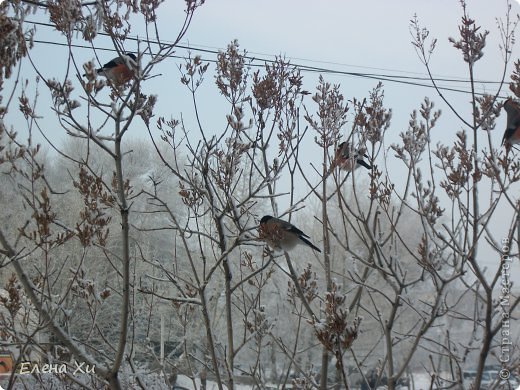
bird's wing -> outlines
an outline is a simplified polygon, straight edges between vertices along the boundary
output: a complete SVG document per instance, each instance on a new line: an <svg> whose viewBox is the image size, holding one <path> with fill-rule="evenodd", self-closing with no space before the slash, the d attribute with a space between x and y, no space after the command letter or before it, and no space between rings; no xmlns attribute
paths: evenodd
<svg viewBox="0 0 520 390"><path fill-rule="evenodd" d="M117 65L115 61L111 60L113 61L107 62L109 63L104 64L102 68L97 69L97 73L100 73L110 69L114 69Z"/></svg>
<svg viewBox="0 0 520 390"><path fill-rule="evenodd" d="M284 230L288 232L296 235L299 236L310 237L307 235L291 223L285 221L279 220L278 220L280 223L280 225L283 229Z"/></svg>
<svg viewBox="0 0 520 390"><path fill-rule="evenodd" d="M507 129L515 129L519 124L520 126L520 106L516 103L510 100L509 100L504 104L504 108L507 114Z"/></svg>
<svg viewBox="0 0 520 390"><path fill-rule="evenodd" d="M118 57L113 59L104 65L103 64L103 69L109 69L117 67L118 65L125 64L124 60L120 57Z"/></svg>
<svg viewBox="0 0 520 390"><path fill-rule="evenodd" d="M362 166L369 170L373 169L372 168L372 166L363 160L361 159L357 159L357 163Z"/></svg>
<svg viewBox="0 0 520 390"><path fill-rule="evenodd" d="M516 129L514 128L507 128L504 133L502 141L502 145L504 145L506 141L507 140L511 138L514 133Z"/></svg>
<svg viewBox="0 0 520 390"><path fill-rule="evenodd" d="M283 228L287 231L296 235L306 237L310 237L307 235L299 229L297 228L293 225L289 223L286 223L286 225L284 224Z"/></svg>

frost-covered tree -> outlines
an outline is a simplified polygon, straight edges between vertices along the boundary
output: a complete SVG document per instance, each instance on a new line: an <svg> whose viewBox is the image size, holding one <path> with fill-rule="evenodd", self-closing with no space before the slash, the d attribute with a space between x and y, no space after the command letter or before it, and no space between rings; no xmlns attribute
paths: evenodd
<svg viewBox="0 0 520 390"><path fill-rule="evenodd" d="M42 363L73 365L78 361L97 369L83 376L12 375L8 385L58 382L71 387L104 388L166 388L189 377L193 386L234 389L239 384L302 388L398 387L414 369L428 368L433 386L463 387L463 372L476 361L474 388L479 388L485 365L501 353L503 331L516 314L519 299L501 286L509 259L518 255L518 151L494 148L491 135L502 101L496 96L472 96L469 120L445 98L464 128L451 136L451 145L431 144L441 114L430 97L419 103L395 144L384 143L393 119L381 83L374 86L365 97L346 97L343 88L320 77L313 92L306 91L301 70L281 57L257 69L235 40L218 54L214 65L190 54L179 67L181 80L174 88L185 88L193 103L192 112L159 114L155 104L166 96L149 94L147 86L160 75L158 67L172 55L201 2L186 1L185 19L174 42L163 42L157 18L161 3L121 1L88 2L52 1L39 3L19 1L0 4L0 30L10 32L2 36L0 79L15 78L19 61L29 61L38 75L33 93L25 83L11 83L13 90L3 91L0 112L0 201L2 205L0 226L1 284L0 305L1 343L15 346L19 362L39 356ZM46 15L67 43L67 73L59 75L45 73L29 50L34 31L24 31L23 18L32 11ZM307 232L323 252L300 246L286 253L266 247L259 221L266 214L284 218ZM464 7L459 38L451 41L463 54L472 84L487 34L481 32ZM131 70L125 79L106 78L95 69L103 63L95 42L101 33L109 37L121 65ZM506 245L488 228L499 204L512 210ZM227 109L208 128L203 88L214 88ZM412 19L413 43L429 72L433 46L427 47L428 32ZM346 142L373 167L345 170L349 162L338 163L341 142ZM135 58L126 54L134 23L146 25L147 39L137 40ZM496 250L497 264L491 271L483 268L479 249L487 242ZM504 64L510 62L513 22L499 24L504 41ZM49 141L42 116L53 120L66 139L61 145ZM92 44L95 62L79 62L75 44L80 39ZM47 91L53 100L50 111L39 98L39 90ZM34 141L35 132L46 138L46 156ZM512 77L511 91L518 95L519 65ZM25 128L14 128L17 109L25 118ZM512 372L519 357L513 354L503 368ZM387 170L390 164L400 167L398 179Z"/></svg>

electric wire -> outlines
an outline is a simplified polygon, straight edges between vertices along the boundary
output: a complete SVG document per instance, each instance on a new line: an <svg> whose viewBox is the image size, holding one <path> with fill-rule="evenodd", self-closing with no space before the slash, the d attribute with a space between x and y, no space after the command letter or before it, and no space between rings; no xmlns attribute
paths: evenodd
<svg viewBox="0 0 520 390"><path fill-rule="evenodd" d="M472 82L468 79L443 77L435 78L399 75L394 74L366 72L356 72L333 69L325 67L312 66L299 63L288 62L293 66L303 72L325 74L369 79L419 87L428 88L436 88L432 83L423 83L425 81L466 84ZM186 50L192 52L203 53L213 55L217 55L223 51L221 50L197 47L197 45L190 45L176 44L175 48ZM248 65L252 67L264 67L266 63L273 64L276 60L246 54L244 58L251 61ZM34 43L41 44L71 47L87 49L93 49L91 45L72 44L34 39ZM443 85L436 85L439 90L468 94L472 94L470 90ZM158 41L129 36L126 40L143 42L154 45L161 45ZM24 23L47 27L54 27L51 23L24 20ZM492 84L493 85L501 85L501 81L479 80L473 82L478 85ZM115 48L94 47L95 50L112 52L116 52ZM182 60L187 57L184 56L172 54L168 57ZM202 61L215 63L217 59L209 58L201 58ZM490 93L479 92L475 92L475 95L480 96L488 95ZM299 59L307 62L324 63L320 61L304 59ZM109 36L108 33L98 32L98 35ZM344 64L337 63L337 65L346 66L353 66ZM410 73L412 72L400 71L404 73ZM361 65L356 67L364 68ZM162 41L166 43L169 41Z"/></svg>

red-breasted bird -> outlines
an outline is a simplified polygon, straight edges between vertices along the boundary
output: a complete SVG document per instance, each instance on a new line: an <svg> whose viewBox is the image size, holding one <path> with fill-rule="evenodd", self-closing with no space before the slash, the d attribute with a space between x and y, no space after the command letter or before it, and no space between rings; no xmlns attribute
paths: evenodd
<svg viewBox="0 0 520 390"><path fill-rule="evenodd" d="M506 148L506 150L509 150L513 144L520 143L520 105L514 101L510 98L504 102L503 107L507 114L507 124L506 129L503 136L502 143Z"/></svg>
<svg viewBox="0 0 520 390"><path fill-rule="evenodd" d="M127 52L124 56L117 57L113 59L104 65L100 68L96 70L96 73L105 76L108 80L117 85L121 85L131 80L134 75L137 64L137 59L134 53Z"/></svg>
<svg viewBox="0 0 520 390"><path fill-rule="evenodd" d="M370 164L363 160L363 156L368 159L370 157L360 149L351 148L349 142L343 142L338 145L336 150L335 157L331 165L331 170L338 166L342 169L346 171L350 172L356 169L360 166L362 166L369 170L373 168Z"/></svg>
<svg viewBox="0 0 520 390"><path fill-rule="evenodd" d="M292 249L299 244L304 244L321 253L320 249L314 245L307 239L310 237L290 223L266 214L260 221L259 234L259 238L264 241L273 249L288 251Z"/></svg>

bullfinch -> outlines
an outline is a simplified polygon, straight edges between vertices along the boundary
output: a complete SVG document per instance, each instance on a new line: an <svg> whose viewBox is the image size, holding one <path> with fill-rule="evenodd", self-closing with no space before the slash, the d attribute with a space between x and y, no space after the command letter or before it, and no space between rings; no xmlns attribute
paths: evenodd
<svg viewBox="0 0 520 390"><path fill-rule="evenodd" d="M370 164L363 160L363 156L368 159L370 157L360 149L357 150L353 148L351 148L349 142L343 142L338 145L336 150L335 157L331 165L331 170L337 166L346 171L350 172L356 169L360 166L362 166L369 170L373 168Z"/></svg>
<svg viewBox="0 0 520 390"><path fill-rule="evenodd" d="M137 66L137 59L134 53L127 52L124 56L117 57L113 59L104 65L100 68L96 70L96 73L105 76L108 80L117 85L121 85L131 80L134 75L135 69Z"/></svg>
<svg viewBox="0 0 520 390"><path fill-rule="evenodd" d="M307 239L310 237L290 223L266 214L260 221L259 234L259 238L267 243L271 248L281 250L288 251L294 248L298 244L304 244L321 253L320 249L314 245Z"/></svg>
<svg viewBox="0 0 520 390"><path fill-rule="evenodd" d="M507 114L507 126L503 136L502 143L506 148L506 150L509 150L513 144L517 144L520 143L520 105L509 98L504 102L503 107Z"/></svg>

